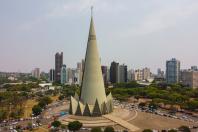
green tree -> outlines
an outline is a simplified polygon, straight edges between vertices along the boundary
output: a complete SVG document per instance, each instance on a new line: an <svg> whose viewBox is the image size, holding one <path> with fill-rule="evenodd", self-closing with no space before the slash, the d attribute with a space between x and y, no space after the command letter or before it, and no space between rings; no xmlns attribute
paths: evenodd
<svg viewBox="0 0 198 132"><path fill-rule="evenodd" d="M92 132L102 132L101 128L99 127L94 127L96 128L92 128L91 131Z"/></svg>
<svg viewBox="0 0 198 132"><path fill-rule="evenodd" d="M188 128L190 127L185 126L181 126L180 128L179 126L179 130L182 132L190 132L192 131Z"/></svg>
<svg viewBox="0 0 198 132"><path fill-rule="evenodd" d="M45 101L44 100L40 100L42 101L39 101L38 106L42 107L40 108L45 108L46 104L47 105Z"/></svg>
<svg viewBox="0 0 198 132"><path fill-rule="evenodd" d="M104 132L114 132L114 128L110 126L109 126L105 128Z"/></svg>
<svg viewBox="0 0 198 132"><path fill-rule="evenodd" d="M60 126L61 126L61 122L56 120L57 121L52 122L51 125L56 128Z"/></svg>
<svg viewBox="0 0 198 132"><path fill-rule="evenodd" d="M171 129L172 130L168 130L168 132L177 132L177 130Z"/></svg>
<svg viewBox="0 0 198 132"><path fill-rule="evenodd" d="M59 100L63 100L64 99L64 95L60 95L58 98Z"/></svg>
<svg viewBox="0 0 198 132"><path fill-rule="evenodd" d="M18 116L16 112L11 112L10 115L10 117L16 119Z"/></svg>
<svg viewBox="0 0 198 132"><path fill-rule="evenodd" d="M62 124L61 125L61 129L66 129L66 125Z"/></svg>
<svg viewBox="0 0 198 132"><path fill-rule="evenodd" d="M32 109L32 113L36 116L41 114L42 110L42 108L38 105L34 105Z"/></svg>
<svg viewBox="0 0 198 132"><path fill-rule="evenodd" d="M184 107L185 108L189 110L193 111L197 109L198 109L198 101L194 100L187 102Z"/></svg>
<svg viewBox="0 0 198 132"><path fill-rule="evenodd" d="M52 99L50 97L46 96L40 99L40 101L42 101L46 103L47 105L51 103L52 103Z"/></svg>
<svg viewBox="0 0 198 132"><path fill-rule="evenodd" d="M2 120L6 119L8 113L6 111L0 110L0 121L4 121Z"/></svg>
<svg viewBox="0 0 198 132"><path fill-rule="evenodd" d="M150 129L145 129L141 132L152 132L152 130Z"/></svg>
<svg viewBox="0 0 198 132"><path fill-rule="evenodd" d="M69 122L68 127L69 130L71 131L75 131L79 130L82 126L82 123L78 121L72 121L74 122Z"/></svg>

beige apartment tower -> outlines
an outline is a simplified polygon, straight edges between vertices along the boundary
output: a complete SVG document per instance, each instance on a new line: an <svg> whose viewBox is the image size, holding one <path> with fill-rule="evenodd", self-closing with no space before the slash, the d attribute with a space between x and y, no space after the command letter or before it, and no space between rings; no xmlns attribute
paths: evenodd
<svg viewBox="0 0 198 132"><path fill-rule="evenodd" d="M185 70L181 72L181 78L182 84L183 84L195 89L196 88L198 88L198 71L189 70Z"/></svg>
<svg viewBox="0 0 198 132"><path fill-rule="evenodd" d="M93 17L91 15L91 20L89 33L87 45L85 60L85 64L83 73L82 84L80 93L80 97L76 94L75 96L70 98L70 114L81 116L102 116L100 115L111 113L113 110L113 105L111 92L108 96L106 96L104 83L102 73L98 50L97 47L96 35L95 33Z"/></svg>

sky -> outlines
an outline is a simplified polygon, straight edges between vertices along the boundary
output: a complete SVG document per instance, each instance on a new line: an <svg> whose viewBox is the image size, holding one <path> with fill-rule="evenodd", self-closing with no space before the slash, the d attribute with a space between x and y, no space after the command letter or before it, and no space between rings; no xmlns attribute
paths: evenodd
<svg viewBox="0 0 198 132"><path fill-rule="evenodd" d="M181 61L181 68L186 69L193 65L198 65L198 1L196 0L0 0L0 71L25 72L29 72L34 68L38 67L43 71L48 72L50 68L54 68L54 56L56 52L63 52L64 56L64 63L69 67L75 68L77 62L84 58L88 36L90 20L90 7L94 6L93 13L99 51L102 65L110 66L111 61L116 61L122 64L128 65L129 69L136 69L146 67L150 67L152 72L156 72L157 68L165 69L165 65L166 61L172 58L176 58Z"/></svg>

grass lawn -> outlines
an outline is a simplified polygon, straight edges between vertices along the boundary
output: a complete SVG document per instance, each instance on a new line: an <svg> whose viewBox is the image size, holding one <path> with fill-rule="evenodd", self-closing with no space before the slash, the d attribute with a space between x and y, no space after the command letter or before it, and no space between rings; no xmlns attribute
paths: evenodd
<svg viewBox="0 0 198 132"><path fill-rule="evenodd" d="M32 111L32 107L38 103L36 100L28 99L24 104L25 108L23 117L21 118L26 118L31 117ZM58 100L59 95L55 95L57 96L51 96L52 101L54 102L54 101Z"/></svg>
<svg viewBox="0 0 198 132"><path fill-rule="evenodd" d="M57 100L60 100L58 99L59 95L55 95L57 96L51 96L51 98L53 102Z"/></svg>
<svg viewBox="0 0 198 132"><path fill-rule="evenodd" d="M23 118L26 118L31 117L32 111L32 107L38 103L36 100L28 99L25 103L24 105L25 107Z"/></svg>

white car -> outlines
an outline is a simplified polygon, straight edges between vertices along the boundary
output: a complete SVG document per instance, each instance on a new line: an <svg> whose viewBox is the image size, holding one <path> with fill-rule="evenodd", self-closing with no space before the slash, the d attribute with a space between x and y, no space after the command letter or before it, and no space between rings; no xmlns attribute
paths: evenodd
<svg viewBox="0 0 198 132"><path fill-rule="evenodd" d="M11 124L15 125L19 122L14 122Z"/></svg>

